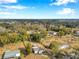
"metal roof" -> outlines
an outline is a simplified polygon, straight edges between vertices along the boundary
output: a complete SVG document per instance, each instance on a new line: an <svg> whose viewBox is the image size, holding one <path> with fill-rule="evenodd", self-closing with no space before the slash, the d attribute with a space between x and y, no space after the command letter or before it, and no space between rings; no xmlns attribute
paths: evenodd
<svg viewBox="0 0 79 59"><path fill-rule="evenodd" d="M14 51L6 51L4 55L4 59L7 58L9 58L14 57L12 58L16 57L19 57L20 55L20 51L18 50Z"/></svg>
<svg viewBox="0 0 79 59"><path fill-rule="evenodd" d="M68 44L64 44L60 46L59 45L59 49L69 48L69 45Z"/></svg>

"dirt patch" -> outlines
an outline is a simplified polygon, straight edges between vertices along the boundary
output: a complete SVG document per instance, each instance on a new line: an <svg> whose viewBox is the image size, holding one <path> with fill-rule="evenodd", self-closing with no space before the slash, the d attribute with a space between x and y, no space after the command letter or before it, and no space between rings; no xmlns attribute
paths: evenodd
<svg viewBox="0 0 79 59"><path fill-rule="evenodd" d="M30 54L25 57L21 59L50 59L46 56L45 56L34 54Z"/></svg>

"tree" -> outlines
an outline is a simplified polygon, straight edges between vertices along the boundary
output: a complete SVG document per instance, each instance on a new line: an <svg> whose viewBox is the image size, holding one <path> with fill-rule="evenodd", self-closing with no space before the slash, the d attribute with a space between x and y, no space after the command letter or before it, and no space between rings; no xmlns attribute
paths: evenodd
<svg viewBox="0 0 79 59"><path fill-rule="evenodd" d="M69 28L63 27L65 28L61 28L61 32L62 31L66 34L70 34L71 32L71 28Z"/></svg>
<svg viewBox="0 0 79 59"><path fill-rule="evenodd" d="M60 45L56 42L52 42L49 47L52 51L52 54L55 56L57 54L58 50L58 45Z"/></svg>
<svg viewBox="0 0 79 59"><path fill-rule="evenodd" d="M28 54L29 54L33 51L31 49L32 45L29 43L27 43L26 47L25 47Z"/></svg>
<svg viewBox="0 0 79 59"><path fill-rule="evenodd" d="M65 35L65 32L61 31L60 30L58 34L61 38L61 36Z"/></svg>
<svg viewBox="0 0 79 59"><path fill-rule="evenodd" d="M40 36L43 38L45 38L47 35L48 34L47 31L43 30L44 31L40 31Z"/></svg>
<svg viewBox="0 0 79 59"><path fill-rule="evenodd" d="M4 33L0 34L0 46L2 46L9 43L8 33Z"/></svg>
<svg viewBox="0 0 79 59"><path fill-rule="evenodd" d="M39 42L41 39L41 35L39 33L35 33L30 35L31 41Z"/></svg>

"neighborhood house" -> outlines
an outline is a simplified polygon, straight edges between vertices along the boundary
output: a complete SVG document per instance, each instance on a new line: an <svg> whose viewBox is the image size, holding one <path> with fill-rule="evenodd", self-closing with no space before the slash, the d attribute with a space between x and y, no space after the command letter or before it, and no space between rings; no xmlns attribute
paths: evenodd
<svg viewBox="0 0 79 59"><path fill-rule="evenodd" d="M59 49L64 49L69 48L69 45L68 44L64 44L60 46L59 45Z"/></svg>
<svg viewBox="0 0 79 59"><path fill-rule="evenodd" d="M42 54L44 51L45 50L41 48L36 46L33 46L32 49L33 53L38 54Z"/></svg>
<svg viewBox="0 0 79 59"><path fill-rule="evenodd" d="M15 58L19 59L20 57L20 51L18 50L14 51L6 51L4 54L3 59L17 59Z"/></svg>
<svg viewBox="0 0 79 59"><path fill-rule="evenodd" d="M76 35L78 35L79 37L79 31L76 31Z"/></svg>
<svg viewBox="0 0 79 59"><path fill-rule="evenodd" d="M56 33L58 32L50 31L48 33L49 36L56 35L58 34Z"/></svg>

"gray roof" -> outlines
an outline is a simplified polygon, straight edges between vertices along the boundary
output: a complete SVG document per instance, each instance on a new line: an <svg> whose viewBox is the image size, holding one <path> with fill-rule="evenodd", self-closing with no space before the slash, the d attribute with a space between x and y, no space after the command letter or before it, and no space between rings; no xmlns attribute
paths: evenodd
<svg viewBox="0 0 79 59"><path fill-rule="evenodd" d="M20 51L18 50L14 51L6 51L4 55L4 59L14 57L19 57L16 55L20 54Z"/></svg>
<svg viewBox="0 0 79 59"><path fill-rule="evenodd" d="M79 35L79 31L76 31L76 34Z"/></svg>
<svg viewBox="0 0 79 59"><path fill-rule="evenodd" d="M35 51L39 51L37 52L41 51L43 51L45 50L39 47L33 47L31 48Z"/></svg>

